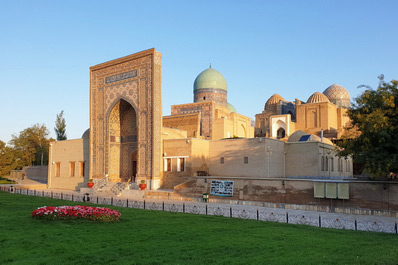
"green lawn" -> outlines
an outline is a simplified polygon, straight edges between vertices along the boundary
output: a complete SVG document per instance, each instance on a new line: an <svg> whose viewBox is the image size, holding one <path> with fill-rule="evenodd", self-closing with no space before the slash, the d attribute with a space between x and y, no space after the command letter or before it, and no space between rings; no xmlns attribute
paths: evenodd
<svg viewBox="0 0 398 265"><path fill-rule="evenodd" d="M0 177L0 184L14 184L17 182L8 179L6 178Z"/></svg>
<svg viewBox="0 0 398 265"><path fill-rule="evenodd" d="M74 205L78 203L45 198L0 192L0 264L398 264L398 235L368 232L321 229L307 226L293 225L220 217L123 208L105 206L122 212L121 221L114 223L95 223L83 220L55 221L40 220L31 218L31 212L39 206Z"/></svg>

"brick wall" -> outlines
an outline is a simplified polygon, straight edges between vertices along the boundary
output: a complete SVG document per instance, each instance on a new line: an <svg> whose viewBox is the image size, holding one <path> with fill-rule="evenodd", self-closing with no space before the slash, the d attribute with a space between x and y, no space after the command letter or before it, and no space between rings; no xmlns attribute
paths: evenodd
<svg viewBox="0 0 398 265"><path fill-rule="evenodd" d="M340 199L314 198L314 182L310 180L285 179L233 178L207 177L197 177L197 180L182 184L176 187L175 192L181 195L188 196L200 196L206 192L210 192L211 179L222 180L229 180L234 181L234 193L233 197L224 197L212 196L210 198L252 201L257 201L287 204L318 205L332 208L356 208L376 210L387 210L398 211L398 182L349 181L349 200L344 200Z"/></svg>

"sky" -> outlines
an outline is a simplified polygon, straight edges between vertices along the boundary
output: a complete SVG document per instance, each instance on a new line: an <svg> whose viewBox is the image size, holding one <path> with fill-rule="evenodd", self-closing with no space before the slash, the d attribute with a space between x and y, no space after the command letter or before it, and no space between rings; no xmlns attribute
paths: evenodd
<svg viewBox="0 0 398 265"><path fill-rule="evenodd" d="M315 92L322 92L335 82L349 90L352 99L359 96L364 88L357 87L364 84L376 88L379 83L378 76L383 73L387 82L398 78L398 15L398 1L373 0L261 1L212 0L190 1L117 1L86 0L82 1L0 0L0 140L7 142L21 131L35 124L45 124L50 132L50 137L55 138L54 127L57 114L64 110L68 140L79 138L89 126L89 67L154 47L162 53L162 99L163 115L170 115L170 105L193 103L193 83L197 75L211 65L225 77L228 85L228 100L239 113L255 119L255 114L263 112L265 101L275 93L292 102L296 98L305 101Z"/></svg>

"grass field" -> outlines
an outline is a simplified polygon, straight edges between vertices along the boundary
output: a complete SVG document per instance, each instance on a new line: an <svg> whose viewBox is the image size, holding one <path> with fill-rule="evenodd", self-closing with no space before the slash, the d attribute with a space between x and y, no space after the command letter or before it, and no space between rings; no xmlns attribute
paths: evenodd
<svg viewBox="0 0 398 265"><path fill-rule="evenodd" d="M105 206L122 212L121 221L114 223L96 223L84 220L52 221L31 218L31 212L38 207L45 206L76 205L77 203L52 199L0 192L0 264L398 264L398 236L394 234L387 234L367 232L323 229L313 227L220 217L123 208Z"/></svg>
<svg viewBox="0 0 398 265"><path fill-rule="evenodd" d="M6 178L0 177L0 184L14 184L17 182L8 179Z"/></svg>

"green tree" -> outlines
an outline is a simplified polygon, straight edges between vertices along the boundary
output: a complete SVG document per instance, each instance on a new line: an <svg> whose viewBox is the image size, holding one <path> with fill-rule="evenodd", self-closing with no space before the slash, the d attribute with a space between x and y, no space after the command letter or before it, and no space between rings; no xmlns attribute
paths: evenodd
<svg viewBox="0 0 398 265"><path fill-rule="evenodd" d="M383 82L383 76L379 76L381 81L377 89L374 90L368 87L359 97L355 99L355 103L348 111L348 115L352 121L351 129L354 128L359 131L360 135L356 138L352 138L348 135L338 145L343 148L338 152L342 156L352 155L355 162L359 162L363 164L365 173L369 174L372 178L384 178L398 173L398 80L393 80L389 83Z"/></svg>
<svg viewBox="0 0 398 265"><path fill-rule="evenodd" d="M54 128L57 138L58 141L67 139L66 130L66 122L64 117L63 116L64 112L63 110L59 113L61 114L57 114L55 125L55 128Z"/></svg>
<svg viewBox="0 0 398 265"><path fill-rule="evenodd" d="M50 139L48 137L49 131L44 124L37 124L20 132L19 136L15 135L12 135L12 138L9 144L12 145L16 152L20 153L20 159L24 166L43 165L48 164L48 155L49 143Z"/></svg>
<svg viewBox="0 0 398 265"><path fill-rule="evenodd" d="M16 150L11 147L6 145L3 141L0 140L0 177L7 176L8 176L11 170L17 169L21 169L22 167L20 156L20 154Z"/></svg>

